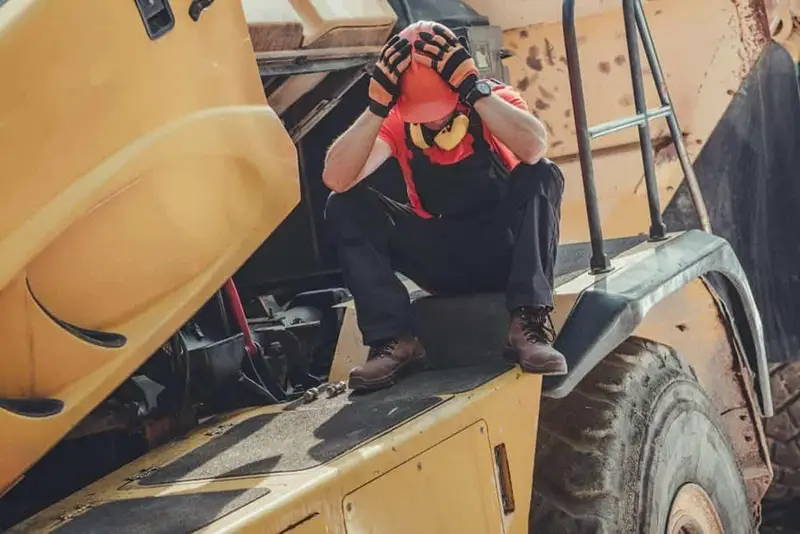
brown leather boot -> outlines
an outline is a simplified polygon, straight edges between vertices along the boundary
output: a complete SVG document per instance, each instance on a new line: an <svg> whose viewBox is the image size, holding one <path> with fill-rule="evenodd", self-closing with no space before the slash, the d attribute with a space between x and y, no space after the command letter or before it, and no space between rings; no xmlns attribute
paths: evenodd
<svg viewBox="0 0 800 534"><path fill-rule="evenodd" d="M533 308L525 307L512 312L505 355L507 360L519 364L524 371L534 373L546 375L562 375L567 373L567 367L565 357L552 346L555 335L554 330L550 322L548 311L542 308Z"/></svg>
<svg viewBox="0 0 800 534"><path fill-rule="evenodd" d="M427 359L425 351L418 339L409 336L386 342L370 348L366 363L352 369L349 376L349 388L358 391L374 390L391 386L400 378L411 372L425 368L427 364Z"/></svg>

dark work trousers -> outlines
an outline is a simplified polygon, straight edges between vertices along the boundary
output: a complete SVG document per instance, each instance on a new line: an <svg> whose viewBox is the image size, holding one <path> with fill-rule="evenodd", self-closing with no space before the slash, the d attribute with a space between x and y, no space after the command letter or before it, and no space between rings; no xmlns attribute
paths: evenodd
<svg viewBox="0 0 800 534"><path fill-rule="evenodd" d="M563 176L555 164L541 162L535 165L519 164L510 174L506 195L498 204L470 214L429 219L422 218L411 212L409 207L389 199L363 183L344 193L329 195L326 207L326 221L336 241L345 282L354 297L359 327L365 344L370 345L390 338L414 334L409 295L395 273L399 271L429 293L449 295L505 291L509 312L521 306L553 307L554 266L558 244L561 203L564 187Z"/></svg>

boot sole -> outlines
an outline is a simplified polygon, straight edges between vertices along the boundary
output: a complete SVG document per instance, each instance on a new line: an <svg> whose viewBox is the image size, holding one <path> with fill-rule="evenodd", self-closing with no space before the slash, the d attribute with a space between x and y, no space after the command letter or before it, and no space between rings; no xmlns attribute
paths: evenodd
<svg viewBox="0 0 800 534"><path fill-rule="evenodd" d="M512 349L506 348L503 353L503 357L506 362L513 364L518 364L524 372L546 376L562 376L567 374L568 370L566 365L554 364L546 364L539 366L524 365L520 362L516 352Z"/></svg>
<svg viewBox="0 0 800 534"><path fill-rule="evenodd" d="M416 358L405 365L398 368L392 373L379 379L371 380L355 377L349 379L349 388L358 392L373 391L387 388L393 386L400 380L408 375L428 369L430 367L430 363L425 354Z"/></svg>

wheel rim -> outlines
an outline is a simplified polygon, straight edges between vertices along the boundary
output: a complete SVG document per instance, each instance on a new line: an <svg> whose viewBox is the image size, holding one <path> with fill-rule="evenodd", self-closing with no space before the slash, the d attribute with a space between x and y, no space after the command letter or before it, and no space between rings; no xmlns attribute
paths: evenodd
<svg viewBox="0 0 800 534"><path fill-rule="evenodd" d="M681 487L674 499L670 512L666 534L723 534L724 532L721 521L715 507L708 494L698 485L690 483Z"/></svg>

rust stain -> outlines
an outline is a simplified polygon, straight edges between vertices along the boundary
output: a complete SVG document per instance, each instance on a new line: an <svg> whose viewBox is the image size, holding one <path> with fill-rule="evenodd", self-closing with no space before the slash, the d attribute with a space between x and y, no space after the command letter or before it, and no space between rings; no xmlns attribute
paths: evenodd
<svg viewBox="0 0 800 534"><path fill-rule="evenodd" d="M545 50L547 61L550 66L554 66L555 64L554 52L554 48L552 44L549 39L545 38Z"/></svg>
<svg viewBox="0 0 800 534"><path fill-rule="evenodd" d="M621 106L626 107L631 106L633 103L633 96L629 94L626 94L618 100L618 102Z"/></svg>
<svg viewBox="0 0 800 534"><path fill-rule="evenodd" d="M616 65L621 66L625 64L626 60L625 56L621 54L615 57L614 61Z"/></svg>
<svg viewBox="0 0 800 534"><path fill-rule="evenodd" d="M539 89L541 94L544 99L549 100L555 100L555 96L544 88L544 87L540 86Z"/></svg>
<svg viewBox="0 0 800 534"><path fill-rule="evenodd" d="M678 159L678 158L676 149L670 138L664 141L669 143L668 145L658 148L654 145L654 164L659 165L673 161Z"/></svg>
<svg viewBox="0 0 800 534"><path fill-rule="evenodd" d="M536 71L540 71L543 70L543 65L542 61L539 56L540 52L538 46L532 45L529 50L529 54L526 60L526 64L532 69Z"/></svg>
<svg viewBox="0 0 800 534"><path fill-rule="evenodd" d="M541 99L537 99L535 102L535 107L540 110L545 110L549 108L550 104Z"/></svg>
<svg viewBox="0 0 800 534"><path fill-rule="evenodd" d="M610 73L611 69L611 66L609 62L603 61L598 64L598 68L602 73L606 74Z"/></svg>
<svg viewBox="0 0 800 534"><path fill-rule="evenodd" d="M527 77L523 78L517 82L517 88L521 91L525 91L530 85L530 79Z"/></svg>

